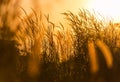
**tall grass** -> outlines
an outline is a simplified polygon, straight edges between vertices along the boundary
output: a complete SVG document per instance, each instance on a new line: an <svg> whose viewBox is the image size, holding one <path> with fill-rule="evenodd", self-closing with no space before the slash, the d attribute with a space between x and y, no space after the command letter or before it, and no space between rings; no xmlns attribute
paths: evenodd
<svg viewBox="0 0 120 82"><path fill-rule="evenodd" d="M115 73L120 71L118 70L119 66L119 59L118 57L120 52L119 51L120 46L118 46L119 35L119 31L116 28L115 24L111 21L101 20L96 17L95 18L95 13L92 13L84 9L80 9L78 13L79 14L73 14L73 13L69 11L62 14L65 16L65 20L67 20L70 26L66 27L62 24L61 22L59 26L57 26L52 22L49 19L49 15L45 16L41 13L36 13L38 12L31 8L32 12L33 13L27 14L25 10L23 9L21 10L25 12L25 17L21 17L17 18L19 15L19 11L16 10L12 7L16 7L15 2L13 6L12 0L11 1L11 2L6 3L7 2L0 3L1 4L0 9L0 39L1 41L5 40L9 41L13 40L16 41L12 45L17 47L13 48L13 49L15 53L13 53L15 56L12 56L12 52L9 55L14 58L15 57L18 59L14 61L17 66L11 65L14 68L18 70L13 75L17 74L16 75L18 76L14 78L18 78L13 82L21 81L19 82L40 82L38 81L45 82L62 82L60 81L67 82L80 82L78 81L87 82L97 82L101 81L106 82L115 81L119 79L119 74L115 75ZM4 53L1 55L4 55L9 53L5 53L2 51L2 43L0 43L0 52ZM5 45L5 51L10 50L7 48L9 45L8 43L6 47ZM2 68L5 65L1 65ZM6 56L4 58L0 58L3 60ZM8 62L7 63L6 65L8 66ZM3 77L6 78L6 75ZM8 61L8 59L4 60ZM0 77L1 79L1 74ZM113 77L114 74L115 76Z"/></svg>
<svg viewBox="0 0 120 82"><path fill-rule="evenodd" d="M100 56L92 56L93 55L92 50L94 50L98 53L95 54L98 55L100 52L105 58L106 63L110 68L113 64L113 59L110 50L110 49L106 48L114 44L109 45L108 46L109 42L107 38L105 38L107 34L108 28L105 24L104 25L105 21L95 18L93 14L86 10L80 10L78 15L76 15L70 12L63 13L68 21L70 25L70 27L66 30L64 26L60 22L60 26L57 26L49 20L49 16L46 16L47 21L45 24L40 15L38 17L38 14L33 10L32 14L28 16L26 13L27 18L23 19L22 20L24 26L23 26L19 29L17 37L23 42L22 44L24 47L25 52L24 54L28 53L29 56L30 54L30 58L28 61L28 67L26 68L28 71L28 75L35 77L40 75L40 78L44 81L50 81L48 80L55 81L61 81L66 79L67 77L66 81L80 81L78 80L84 81L86 77L89 78L89 66L91 65L92 72L97 72L101 69L98 70L99 62L98 58L96 58ZM95 45L92 47L90 42L88 41L92 41ZM113 37L110 37L110 40L113 40ZM104 41L106 43L105 44L100 42ZM48 77L49 78L45 79L47 75ZM92 61L89 63L90 59ZM90 54L90 55L87 54L91 53ZM100 62L102 61L101 59ZM74 76L79 76L77 77Z"/></svg>

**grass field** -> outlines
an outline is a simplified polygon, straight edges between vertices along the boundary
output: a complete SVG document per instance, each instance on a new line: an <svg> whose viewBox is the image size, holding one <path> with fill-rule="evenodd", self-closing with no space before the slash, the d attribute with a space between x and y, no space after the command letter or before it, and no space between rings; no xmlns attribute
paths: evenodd
<svg viewBox="0 0 120 82"><path fill-rule="evenodd" d="M95 13L93 13L85 9L80 9L77 14L73 14L72 12L68 11L62 13L66 19L63 19L69 22L66 28L61 22L58 27L53 22L49 20L49 16L43 15L42 13L38 13L33 9L31 9L33 13L27 14L24 9L18 7L17 2L14 2L14 0L6 0L6 2L3 0L0 3L0 82L119 82L120 80L120 58L119 60L120 54L120 36L119 38L120 33L119 28L120 30L120 23L113 23L113 20L99 19L97 18ZM20 17L20 13L21 9L24 13L26 17Z"/></svg>

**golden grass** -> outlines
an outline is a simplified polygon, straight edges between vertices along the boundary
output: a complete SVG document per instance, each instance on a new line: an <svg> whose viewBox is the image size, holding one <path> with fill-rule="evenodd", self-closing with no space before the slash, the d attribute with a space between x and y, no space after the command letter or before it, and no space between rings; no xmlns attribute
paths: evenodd
<svg viewBox="0 0 120 82"><path fill-rule="evenodd" d="M113 59L112 54L108 46L103 42L99 40L97 40L96 43L100 50L101 50L106 61L106 63L108 67L108 68L112 68L113 64Z"/></svg>
<svg viewBox="0 0 120 82"><path fill-rule="evenodd" d="M19 62L21 66L21 68L25 62L26 66L24 69L20 69L18 70L23 70L21 73L24 71L27 72L28 76L33 78L37 76L41 73L42 73L42 75L46 77L50 77L58 75L58 79L64 79L61 77L66 77L70 79L74 79L74 78L78 79L78 76L83 77L82 75L87 75L88 71L89 63L90 65L91 73L97 73L100 69L101 71L100 66L98 62L99 57L98 59L97 53L102 52L99 55L103 55L106 62L108 68L110 68L114 67L113 65L114 61L112 56L114 56L113 51L112 49L117 47L119 45L117 39L119 34L117 32L114 27L114 23L110 22L106 24L105 20L100 20L96 18L93 14L86 10L82 9L81 8L77 15L69 11L62 14L66 15L65 16L69 24L69 27L64 27L61 22L60 25L61 26L57 26L49 20L49 14L47 17L40 13L36 13L33 8L31 14L27 14L23 8L23 10L26 16L18 20L17 15L16 15L18 11L15 11L14 8L16 6L8 8L9 6L2 5L1 7L0 5L0 39L8 39L6 40L14 39L17 43L16 45L18 49L18 54L20 58L23 57L27 57L28 55L28 60L24 60L24 62ZM12 29L13 29L16 28L13 33ZM57 78L53 78L54 82ZM100 59L99 61L104 61ZM49 74L53 74L54 75L49 75ZM66 82L68 81L65 78Z"/></svg>
<svg viewBox="0 0 120 82"><path fill-rule="evenodd" d="M99 69L97 56L95 46L93 41L88 41L88 46L89 58L90 58L89 61L90 59L91 71L93 73L97 73Z"/></svg>

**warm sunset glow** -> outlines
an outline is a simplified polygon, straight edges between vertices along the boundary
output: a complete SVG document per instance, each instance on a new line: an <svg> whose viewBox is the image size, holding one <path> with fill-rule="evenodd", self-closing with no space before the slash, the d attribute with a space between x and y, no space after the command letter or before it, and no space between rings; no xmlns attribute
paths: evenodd
<svg viewBox="0 0 120 82"><path fill-rule="evenodd" d="M119 0L91 0L88 6L90 8L98 12L106 17L112 17L116 23L117 22L120 21L119 17L120 19L120 12L119 7L120 9Z"/></svg>
<svg viewBox="0 0 120 82"><path fill-rule="evenodd" d="M119 8L120 8L118 0L60 0L0 0L0 82L120 82L120 23L120 15Z"/></svg>
<svg viewBox="0 0 120 82"><path fill-rule="evenodd" d="M38 8L35 8L35 11L37 9L41 11L43 12L41 13L48 14L49 14L50 18L50 20L54 22L55 23L64 22L63 18L64 18L62 14L61 16L61 13L66 12L68 10L73 12L74 13L78 12L79 10L79 9L83 8L88 5L88 1L90 0L73 0L75 1L72 0L37 0L37 3L33 0L24 0L26 1L23 0L22 5L23 8L28 12L32 11L30 10L31 6L33 9L34 4L37 4L38 5L38 1L39 1L39 7L41 8L36 7Z"/></svg>
<svg viewBox="0 0 120 82"><path fill-rule="evenodd" d="M24 0L22 5L26 10L27 11L29 12L31 7L33 8L34 5L32 4L36 4L39 5L40 8L36 8L36 9L40 9L44 14L49 14L51 19L51 21L53 21L57 22L61 20L62 19L63 19L62 15L59 13L62 13L68 10L73 11L71 12L75 13L79 11L79 9L84 8L89 10L89 9L93 11L94 9L94 11L99 13L103 16L109 18L113 18L115 22L119 22L120 21L119 17L120 19L120 14L119 7L120 9L119 0L73 0L75 1L71 0L37 0L37 4L36 2L33 1L35 0L26 0L25 2Z"/></svg>

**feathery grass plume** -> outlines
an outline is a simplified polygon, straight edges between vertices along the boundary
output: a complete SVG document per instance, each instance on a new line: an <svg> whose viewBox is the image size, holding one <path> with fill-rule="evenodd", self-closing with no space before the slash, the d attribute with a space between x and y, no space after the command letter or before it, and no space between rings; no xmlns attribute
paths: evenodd
<svg viewBox="0 0 120 82"><path fill-rule="evenodd" d="M109 46L109 48L111 48L112 51L114 50L112 48L114 48L117 47L117 41L119 40L119 34L120 34L120 31L119 31L119 25L117 26L116 23L113 23L113 21L109 21L108 25L106 25L106 29L104 29L103 34L104 35L103 41ZM119 23L118 24L119 24Z"/></svg>
<svg viewBox="0 0 120 82"><path fill-rule="evenodd" d="M96 73L99 69L97 56L96 53L95 46L93 41L88 41L88 50L89 56L91 67L91 71L92 73Z"/></svg>
<svg viewBox="0 0 120 82"><path fill-rule="evenodd" d="M101 32L104 26L104 25L103 21L101 21L94 16L94 14L92 14L88 11L83 9L81 9L78 14L79 15L76 15L69 11L64 13L62 13L66 16L66 20L67 19L69 23L71 28L68 29L72 29L73 33L74 47L75 50L77 54L80 54L83 50L84 48L84 51L86 47L87 48L86 46L89 39L92 38L95 40L98 38L102 38L100 37L104 35L101 35Z"/></svg>
<svg viewBox="0 0 120 82"><path fill-rule="evenodd" d="M105 58L107 66L109 67L107 68L111 68L113 65L113 59L112 55L108 46L100 40L98 40L100 39L96 40L96 44L102 52Z"/></svg>
<svg viewBox="0 0 120 82"><path fill-rule="evenodd" d="M106 28L104 30L104 34L102 35L105 35L104 39L103 39L106 44L110 46L108 47L112 47L110 48L115 47L117 38L118 36L118 30L116 30L116 28L113 22L111 21L110 20L107 26L106 24Z"/></svg>
<svg viewBox="0 0 120 82"><path fill-rule="evenodd" d="M46 48L48 60L50 62L54 62L58 63L59 61L58 50L57 50L55 42L56 42L55 37L55 27L56 27L54 23L53 23L49 20L49 16L47 16L47 19L48 25L46 29L46 35L45 33L46 37L46 40L48 44L47 43L47 48Z"/></svg>
<svg viewBox="0 0 120 82"><path fill-rule="evenodd" d="M58 28L60 29L56 31L56 35L57 47L59 54L60 58L60 62L66 61L70 59L68 58L73 55L73 49L74 51L73 46L73 38L72 34L74 34L70 31L71 30L66 28L66 30L65 30L63 25L60 23L61 27Z"/></svg>
<svg viewBox="0 0 120 82"><path fill-rule="evenodd" d="M66 47L63 47L65 40L64 42L65 38L65 36L64 25L63 28L59 27L58 28L55 34L56 42L56 47L58 51L60 62L63 62L63 60L66 60L66 56L64 48Z"/></svg>
<svg viewBox="0 0 120 82"><path fill-rule="evenodd" d="M22 51L24 52L22 52L24 56L29 55L28 65L26 66L28 66L27 70L29 75L31 76L29 77L36 77L36 75L38 75L40 71L39 69L40 67L39 65L42 58L41 52L42 53L44 49L43 47L45 35L45 28L42 20L43 18L41 14L42 13L38 14L32 9L32 13L28 15L25 11L23 8L23 10L26 16L22 18L21 19L21 28L18 29L16 36L16 38L18 41L22 46L20 46L20 49L23 45ZM21 52L20 55L22 56Z"/></svg>

